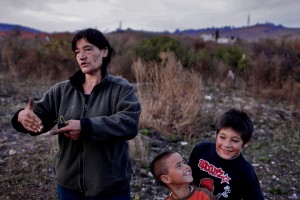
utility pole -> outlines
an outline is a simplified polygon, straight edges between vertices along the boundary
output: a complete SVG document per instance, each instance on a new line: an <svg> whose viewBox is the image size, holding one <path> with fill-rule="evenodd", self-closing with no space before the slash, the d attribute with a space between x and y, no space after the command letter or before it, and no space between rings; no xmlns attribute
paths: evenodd
<svg viewBox="0 0 300 200"><path fill-rule="evenodd" d="M122 21L120 21L119 24L119 30L122 30Z"/></svg>
<svg viewBox="0 0 300 200"><path fill-rule="evenodd" d="M250 26L250 14L248 14L247 21L247 26Z"/></svg>

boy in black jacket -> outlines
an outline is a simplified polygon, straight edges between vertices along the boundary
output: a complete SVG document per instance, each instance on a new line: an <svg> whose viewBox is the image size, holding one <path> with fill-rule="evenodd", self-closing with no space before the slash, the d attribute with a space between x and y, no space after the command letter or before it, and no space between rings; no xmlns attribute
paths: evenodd
<svg viewBox="0 0 300 200"><path fill-rule="evenodd" d="M199 187L203 187L207 188L215 195L217 199L232 200L260 200L264 199L257 177L254 170L248 161L243 156L241 153L242 149L250 144L254 127L253 129L253 124L248 115L244 112L232 109L223 114L218 121L216 127L216 143L203 142L195 146L190 156L189 163L192 169L194 184Z"/></svg>

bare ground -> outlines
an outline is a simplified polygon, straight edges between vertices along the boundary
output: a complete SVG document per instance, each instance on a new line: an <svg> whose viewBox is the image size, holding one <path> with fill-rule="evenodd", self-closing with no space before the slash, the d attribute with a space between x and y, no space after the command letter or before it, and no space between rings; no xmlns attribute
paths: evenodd
<svg viewBox="0 0 300 200"><path fill-rule="evenodd" d="M300 109L283 103L268 101L263 102L237 93L226 93L218 91L206 91L207 95L202 105L203 111L198 124L202 126L189 137L180 138L176 137L163 137L159 133L146 130L141 130L139 135L134 142L133 160L133 176L131 181L132 199L145 199L154 200L163 199L167 191L164 187L157 185L149 172L149 164L155 155L167 149L177 150L187 159L192 148L195 144L203 140L214 140L214 133L212 127L217 116L229 108L233 107L246 109L251 115L255 124L255 132L253 143L244 151L244 155L253 165L261 184L265 199L283 200L290 199L300 199ZM44 135L34 137L14 131L9 124L12 114L19 108L25 106L29 96L41 97L43 86L34 86L30 89L22 88L17 88L8 82L1 82L0 89L0 192L0 199L24 199L41 200L56 199L55 187L52 169L52 158L57 150L56 140L54 136Z"/></svg>

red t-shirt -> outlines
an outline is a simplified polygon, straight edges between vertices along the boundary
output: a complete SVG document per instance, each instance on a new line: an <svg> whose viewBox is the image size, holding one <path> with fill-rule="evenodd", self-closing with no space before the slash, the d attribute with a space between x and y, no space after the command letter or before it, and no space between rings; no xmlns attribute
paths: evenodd
<svg viewBox="0 0 300 200"><path fill-rule="evenodd" d="M204 188L202 188L192 187L192 189L190 193L185 197L180 199L176 199L177 200L213 200L215 199L213 195L208 189ZM172 197L172 193L170 193L165 200L176 200L173 198Z"/></svg>

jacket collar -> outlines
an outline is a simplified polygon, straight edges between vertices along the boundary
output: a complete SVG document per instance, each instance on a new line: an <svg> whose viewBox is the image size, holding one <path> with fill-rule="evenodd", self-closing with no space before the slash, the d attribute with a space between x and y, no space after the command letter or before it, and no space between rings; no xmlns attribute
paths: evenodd
<svg viewBox="0 0 300 200"><path fill-rule="evenodd" d="M72 75L71 75L69 79L72 86L77 90L82 91L82 84L83 84L85 80L85 75L81 72L83 71L79 70L77 71ZM110 75L107 71L104 77L102 77L102 79L100 83L99 84L103 82L105 82L105 81Z"/></svg>

